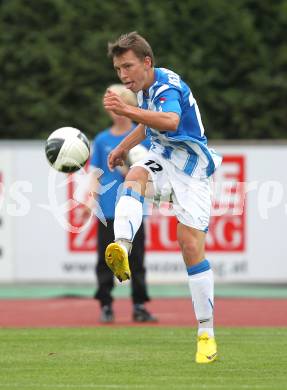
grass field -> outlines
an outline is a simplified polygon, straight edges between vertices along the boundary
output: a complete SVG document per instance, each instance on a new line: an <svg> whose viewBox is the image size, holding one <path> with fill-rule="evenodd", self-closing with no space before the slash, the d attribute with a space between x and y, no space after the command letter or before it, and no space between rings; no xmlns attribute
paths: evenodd
<svg viewBox="0 0 287 390"><path fill-rule="evenodd" d="M8 329L0 329L0 389L128 389L155 390L222 389L226 390L249 389L272 389L276 390L287 389L287 328L217 328L217 339L220 359L215 363L207 365L198 365L194 363L196 329L180 328L138 327L98 327L94 328Z"/></svg>

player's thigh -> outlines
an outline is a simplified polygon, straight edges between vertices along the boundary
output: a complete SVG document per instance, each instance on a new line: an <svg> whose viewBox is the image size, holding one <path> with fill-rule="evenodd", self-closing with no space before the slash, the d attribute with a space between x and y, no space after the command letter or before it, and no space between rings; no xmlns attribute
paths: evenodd
<svg viewBox="0 0 287 390"><path fill-rule="evenodd" d="M107 226L106 224L106 226L102 223L99 220L97 228L98 229L97 234L97 242L98 252L104 255L106 248L110 243L110 242L114 241L114 231L113 229L114 219L106 219Z"/></svg>
<svg viewBox="0 0 287 390"><path fill-rule="evenodd" d="M172 179L173 181L172 186L173 190L172 199L174 212L179 222L185 225L203 232L207 232L209 224L211 209L211 190L210 181L207 179L202 179L204 180L187 178L175 175Z"/></svg>
<svg viewBox="0 0 287 390"><path fill-rule="evenodd" d="M148 178L145 195L149 198L153 198L156 196L160 196L167 192L171 193L171 187L169 182L168 175L164 160L159 156L153 153L154 152L149 152L143 159L133 165L132 168L136 168L139 167L145 170L148 174Z"/></svg>

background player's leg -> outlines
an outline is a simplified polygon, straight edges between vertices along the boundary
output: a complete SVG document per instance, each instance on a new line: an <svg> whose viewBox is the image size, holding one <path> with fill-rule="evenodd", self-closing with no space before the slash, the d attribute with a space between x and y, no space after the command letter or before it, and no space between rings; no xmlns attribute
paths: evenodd
<svg viewBox="0 0 287 390"><path fill-rule="evenodd" d="M144 264L145 240L144 228L144 224L142 223L134 239L133 246L129 257L130 265L132 276L131 282L132 292L132 298L133 304L143 304L150 300L148 296L146 282L146 270Z"/></svg>
<svg viewBox="0 0 287 390"><path fill-rule="evenodd" d="M99 222L98 225L98 258L95 271L96 271L97 289L95 295L95 299L99 300L102 312L101 315L101 322L109 322L113 321L113 314L112 305L113 299L111 293L114 286L114 276L112 272L107 265L105 261L105 250L108 245L114 238L113 224L114 220L110 218L107 222L107 226Z"/></svg>
<svg viewBox="0 0 287 390"><path fill-rule="evenodd" d="M133 246L129 258L131 273L132 277L131 278L132 295L133 307L133 320L137 322L153 322L157 321L156 317L155 317L145 308L144 304L150 300L147 290L146 277L146 270L144 265L145 245L145 241L144 224L142 224L139 229L137 233L133 242Z"/></svg>

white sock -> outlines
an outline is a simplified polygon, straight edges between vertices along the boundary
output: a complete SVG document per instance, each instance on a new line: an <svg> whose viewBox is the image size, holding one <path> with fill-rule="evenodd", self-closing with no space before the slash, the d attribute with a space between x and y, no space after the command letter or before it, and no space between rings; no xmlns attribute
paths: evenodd
<svg viewBox="0 0 287 390"><path fill-rule="evenodd" d="M119 240L118 239L117 244L119 244L121 248L125 251L128 256L131 250L132 246L131 242L130 242L126 240Z"/></svg>
<svg viewBox="0 0 287 390"><path fill-rule="evenodd" d="M133 197L124 195L120 197L115 209L114 231L115 237L115 241L126 240L132 242L136 233L138 230L142 222L143 207L141 202Z"/></svg>
<svg viewBox="0 0 287 390"><path fill-rule="evenodd" d="M214 337L213 322L214 291L214 287L213 272L211 269L206 270L206 271L194 274L188 276L189 286L192 298L195 314L198 321L198 336L205 332L207 332L210 337Z"/></svg>

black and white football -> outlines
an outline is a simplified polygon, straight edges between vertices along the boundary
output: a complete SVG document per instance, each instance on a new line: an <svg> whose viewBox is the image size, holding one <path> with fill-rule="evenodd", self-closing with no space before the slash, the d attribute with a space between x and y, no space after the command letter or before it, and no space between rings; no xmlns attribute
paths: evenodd
<svg viewBox="0 0 287 390"><path fill-rule="evenodd" d="M63 127L54 131L48 138L46 142L45 151L47 159L50 165L59 172L70 173L76 172L84 166L89 158L90 152L90 147L89 142L84 133L77 129L72 127Z"/></svg>

